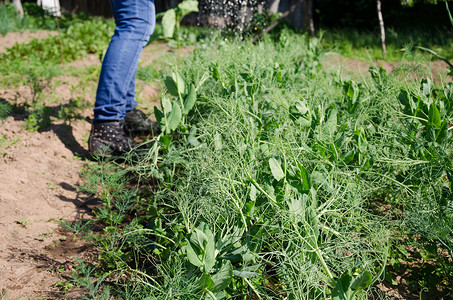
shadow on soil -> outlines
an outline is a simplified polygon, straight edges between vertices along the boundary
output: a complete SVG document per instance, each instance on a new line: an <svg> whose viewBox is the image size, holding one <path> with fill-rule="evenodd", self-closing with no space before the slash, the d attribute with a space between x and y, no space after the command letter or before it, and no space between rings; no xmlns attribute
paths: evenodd
<svg viewBox="0 0 453 300"><path fill-rule="evenodd" d="M23 121L25 129L32 132L33 131L42 132L51 131L55 133L68 150L70 150L75 156L83 158L89 158L88 151L78 143L74 136L71 121L76 120L84 120L87 122L92 122L88 119L83 117L78 111L78 110L82 109L81 104L78 104L73 101L67 104L51 106L45 105L31 105L26 103L18 104L11 104L4 99L0 97L0 119L3 119L11 115L15 120ZM53 120L54 120L60 121L55 125Z"/></svg>

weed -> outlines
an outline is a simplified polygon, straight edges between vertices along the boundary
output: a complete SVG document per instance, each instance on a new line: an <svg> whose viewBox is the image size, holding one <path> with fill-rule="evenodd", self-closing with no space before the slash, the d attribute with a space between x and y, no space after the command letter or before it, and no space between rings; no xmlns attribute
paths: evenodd
<svg viewBox="0 0 453 300"><path fill-rule="evenodd" d="M65 220L61 220L61 225L68 230L72 231L73 233L73 241L75 241L78 235L82 236L89 240L91 240L92 227L91 221L87 220L81 220L77 221L69 222Z"/></svg>
<svg viewBox="0 0 453 300"><path fill-rule="evenodd" d="M7 150L14 145L19 141L19 138L11 140L6 137L5 135L1 135L0 138L0 156L5 157L7 154L6 150Z"/></svg>
<svg viewBox="0 0 453 300"><path fill-rule="evenodd" d="M25 121L24 124L25 129L32 132L42 130L47 128L51 125L51 121L50 117L53 111L48 107L41 103L34 103L33 107Z"/></svg>
<svg viewBox="0 0 453 300"><path fill-rule="evenodd" d="M148 82L152 80L158 79L160 74L159 75L159 71L151 64L144 67L139 67L137 71L137 79L142 80L146 82Z"/></svg>
<svg viewBox="0 0 453 300"><path fill-rule="evenodd" d="M4 121L11 113L12 111L12 107L9 103L5 101L6 102L1 101L0 104L0 121Z"/></svg>
<svg viewBox="0 0 453 300"><path fill-rule="evenodd" d="M28 18L20 18L17 13L14 7L11 3L0 3L0 33L4 36L10 31L19 31L23 30L28 27Z"/></svg>
<svg viewBox="0 0 453 300"><path fill-rule="evenodd" d="M105 275L100 278L96 280L92 279L92 275L94 275L95 268L93 264L86 263L79 259L76 259L77 264L74 269L72 278L72 282L77 285L86 288L91 298L85 296L81 299L110 299L110 288L107 286L100 291L102 283L106 276Z"/></svg>
<svg viewBox="0 0 453 300"><path fill-rule="evenodd" d="M64 294L68 293L74 286L71 282L67 281L58 281L53 285L56 287L61 290Z"/></svg>
<svg viewBox="0 0 453 300"><path fill-rule="evenodd" d="M46 186L47 185L49 189L54 190L59 188L60 187L51 182L46 182Z"/></svg>
<svg viewBox="0 0 453 300"><path fill-rule="evenodd" d="M81 114L81 110L85 109L91 106L90 102L81 97L77 97L76 99L70 99L68 104L64 105L61 105L56 116L57 118L62 120L66 123L71 124L71 121L83 119L83 117Z"/></svg>
<svg viewBox="0 0 453 300"><path fill-rule="evenodd" d="M24 217L19 220L15 222L20 225L22 226L20 227L26 228L28 224L29 226L31 223L32 222Z"/></svg>

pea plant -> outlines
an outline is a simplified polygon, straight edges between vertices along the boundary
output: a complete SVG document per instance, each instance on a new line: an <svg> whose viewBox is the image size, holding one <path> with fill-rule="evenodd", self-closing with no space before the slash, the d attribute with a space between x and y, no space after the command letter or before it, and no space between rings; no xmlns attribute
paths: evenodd
<svg viewBox="0 0 453 300"><path fill-rule="evenodd" d="M440 249L451 249L452 157L452 85L438 86L428 79L403 84L385 70L371 67L369 79L359 81L324 72L320 67L322 56L319 42L283 30L279 36L253 44L223 43L214 49L196 51L186 59L173 61L163 81L165 87L160 104L153 109L161 133L150 141L150 152L141 160L126 158L126 165L92 170L85 191L100 196L104 206L96 214L106 229L95 238L101 249L98 275L113 276L124 288L117 292L124 298L147 297L153 299L187 298L194 299L366 299L374 284L389 277L387 265L396 265L394 223L407 232L438 240ZM374 208L376 202L403 211L396 219ZM448 268L436 270L448 284L452 279ZM422 252L427 257L437 251Z"/></svg>

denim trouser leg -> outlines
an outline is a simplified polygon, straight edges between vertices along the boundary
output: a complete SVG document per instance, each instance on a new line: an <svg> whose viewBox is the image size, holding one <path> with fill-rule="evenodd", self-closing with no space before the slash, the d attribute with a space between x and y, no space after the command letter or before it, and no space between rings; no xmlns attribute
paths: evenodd
<svg viewBox="0 0 453 300"><path fill-rule="evenodd" d="M154 0L111 0L116 27L115 31L103 61L96 97L94 112L95 120L111 121L122 120L124 119L126 111L132 110L137 104L135 100L135 80L139 59L142 51L154 29L155 21L155 13Z"/></svg>

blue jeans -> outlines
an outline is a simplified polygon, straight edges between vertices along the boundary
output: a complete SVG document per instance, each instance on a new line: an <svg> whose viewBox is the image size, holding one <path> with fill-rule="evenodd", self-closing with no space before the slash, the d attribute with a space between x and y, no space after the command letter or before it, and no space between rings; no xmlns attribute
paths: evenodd
<svg viewBox="0 0 453 300"><path fill-rule="evenodd" d="M116 27L115 31L103 61L96 95L96 99L94 111L94 119L98 121L119 121L124 119L126 112L134 109L137 104L135 100L135 80L139 59L144 46L147 44L155 26L155 11L154 0L111 0Z"/></svg>

